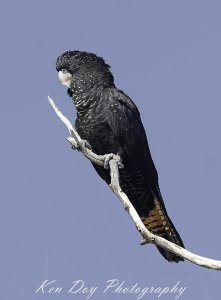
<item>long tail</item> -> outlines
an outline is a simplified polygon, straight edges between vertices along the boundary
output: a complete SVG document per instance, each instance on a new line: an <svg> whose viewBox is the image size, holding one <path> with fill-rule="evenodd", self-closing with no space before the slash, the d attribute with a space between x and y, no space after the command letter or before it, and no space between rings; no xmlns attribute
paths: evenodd
<svg viewBox="0 0 221 300"><path fill-rule="evenodd" d="M181 239L179 234L167 214L167 213L160 203L160 201L155 198L154 201L154 207L153 209L149 211L149 213L147 217L143 217L141 218L144 224L152 233L162 237L182 247L184 247L184 245ZM178 263L180 261L184 261L184 259L168 251L163 249L164 248L157 247L159 251L164 257L164 258L170 262L174 262Z"/></svg>
<svg viewBox="0 0 221 300"><path fill-rule="evenodd" d="M184 248L184 246L179 234L176 230L166 211L163 200L158 193L159 200L157 199L146 184L146 180L139 171L136 180L136 174L131 177L132 171L125 168L121 170L121 178L120 176L122 190L125 192L137 211L141 218L144 224L151 232L168 240ZM157 247L160 253L170 262L176 262L183 261L183 258L177 256L170 252L159 247ZM110 185L110 176L109 172L102 167L92 164L100 176Z"/></svg>

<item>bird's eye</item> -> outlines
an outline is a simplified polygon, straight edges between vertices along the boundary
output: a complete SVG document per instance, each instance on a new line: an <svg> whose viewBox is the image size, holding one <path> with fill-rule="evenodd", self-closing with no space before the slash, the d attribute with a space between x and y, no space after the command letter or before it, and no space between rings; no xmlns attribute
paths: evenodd
<svg viewBox="0 0 221 300"><path fill-rule="evenodd" d="M63 74L67 73L67 70L66 69L62 69L62 73L65 73Z"/></svg>

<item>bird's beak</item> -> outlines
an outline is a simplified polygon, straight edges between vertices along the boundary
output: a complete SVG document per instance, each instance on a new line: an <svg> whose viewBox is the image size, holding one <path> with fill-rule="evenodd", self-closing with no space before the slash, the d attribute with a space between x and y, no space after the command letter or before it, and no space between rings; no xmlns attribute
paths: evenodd
<svg viewBox="0 0 221 300"><path fill-rule="evenodd" d="M64 73L61 71L58 72L58 77L61 84L69 88L70 88L71 81L72 75L69 73Z"/></svg>

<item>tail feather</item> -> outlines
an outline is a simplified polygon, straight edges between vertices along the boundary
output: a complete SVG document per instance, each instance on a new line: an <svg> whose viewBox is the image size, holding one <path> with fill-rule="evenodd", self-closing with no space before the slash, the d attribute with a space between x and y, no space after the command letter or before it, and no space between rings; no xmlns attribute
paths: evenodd
<svg viewBox="0 0 221 300"><path fill-rule="evenodd" d="M163 208L159 200L155 198L154 201L154 205L153 209L149 211L149 213L147 217L141 217L142 220L147 229L151 231L152 233L162 237L182 247L184 247L184 245L181 239L179 234L167 214L164 207ZM178 263L179 261L183 261L184 259L162 248L158 247L157 247L160 253L170 262L174 262Z"/></svg>

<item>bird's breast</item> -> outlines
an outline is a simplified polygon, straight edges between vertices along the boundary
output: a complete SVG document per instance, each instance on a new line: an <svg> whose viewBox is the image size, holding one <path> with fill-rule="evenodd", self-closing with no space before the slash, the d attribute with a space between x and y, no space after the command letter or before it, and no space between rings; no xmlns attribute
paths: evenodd
<svg viewBox="0 0 221 300"><path fill-rule="evenodd" d="M97 114L92 114L88 113L88 115L86 115L82 118L77 118L75 125L76 125L76 128L82 139L87 140L92 147L96 153L101 155L111 153L117 153L119 149L119 144L105 119L104 114L105 113Z"/></svg>

